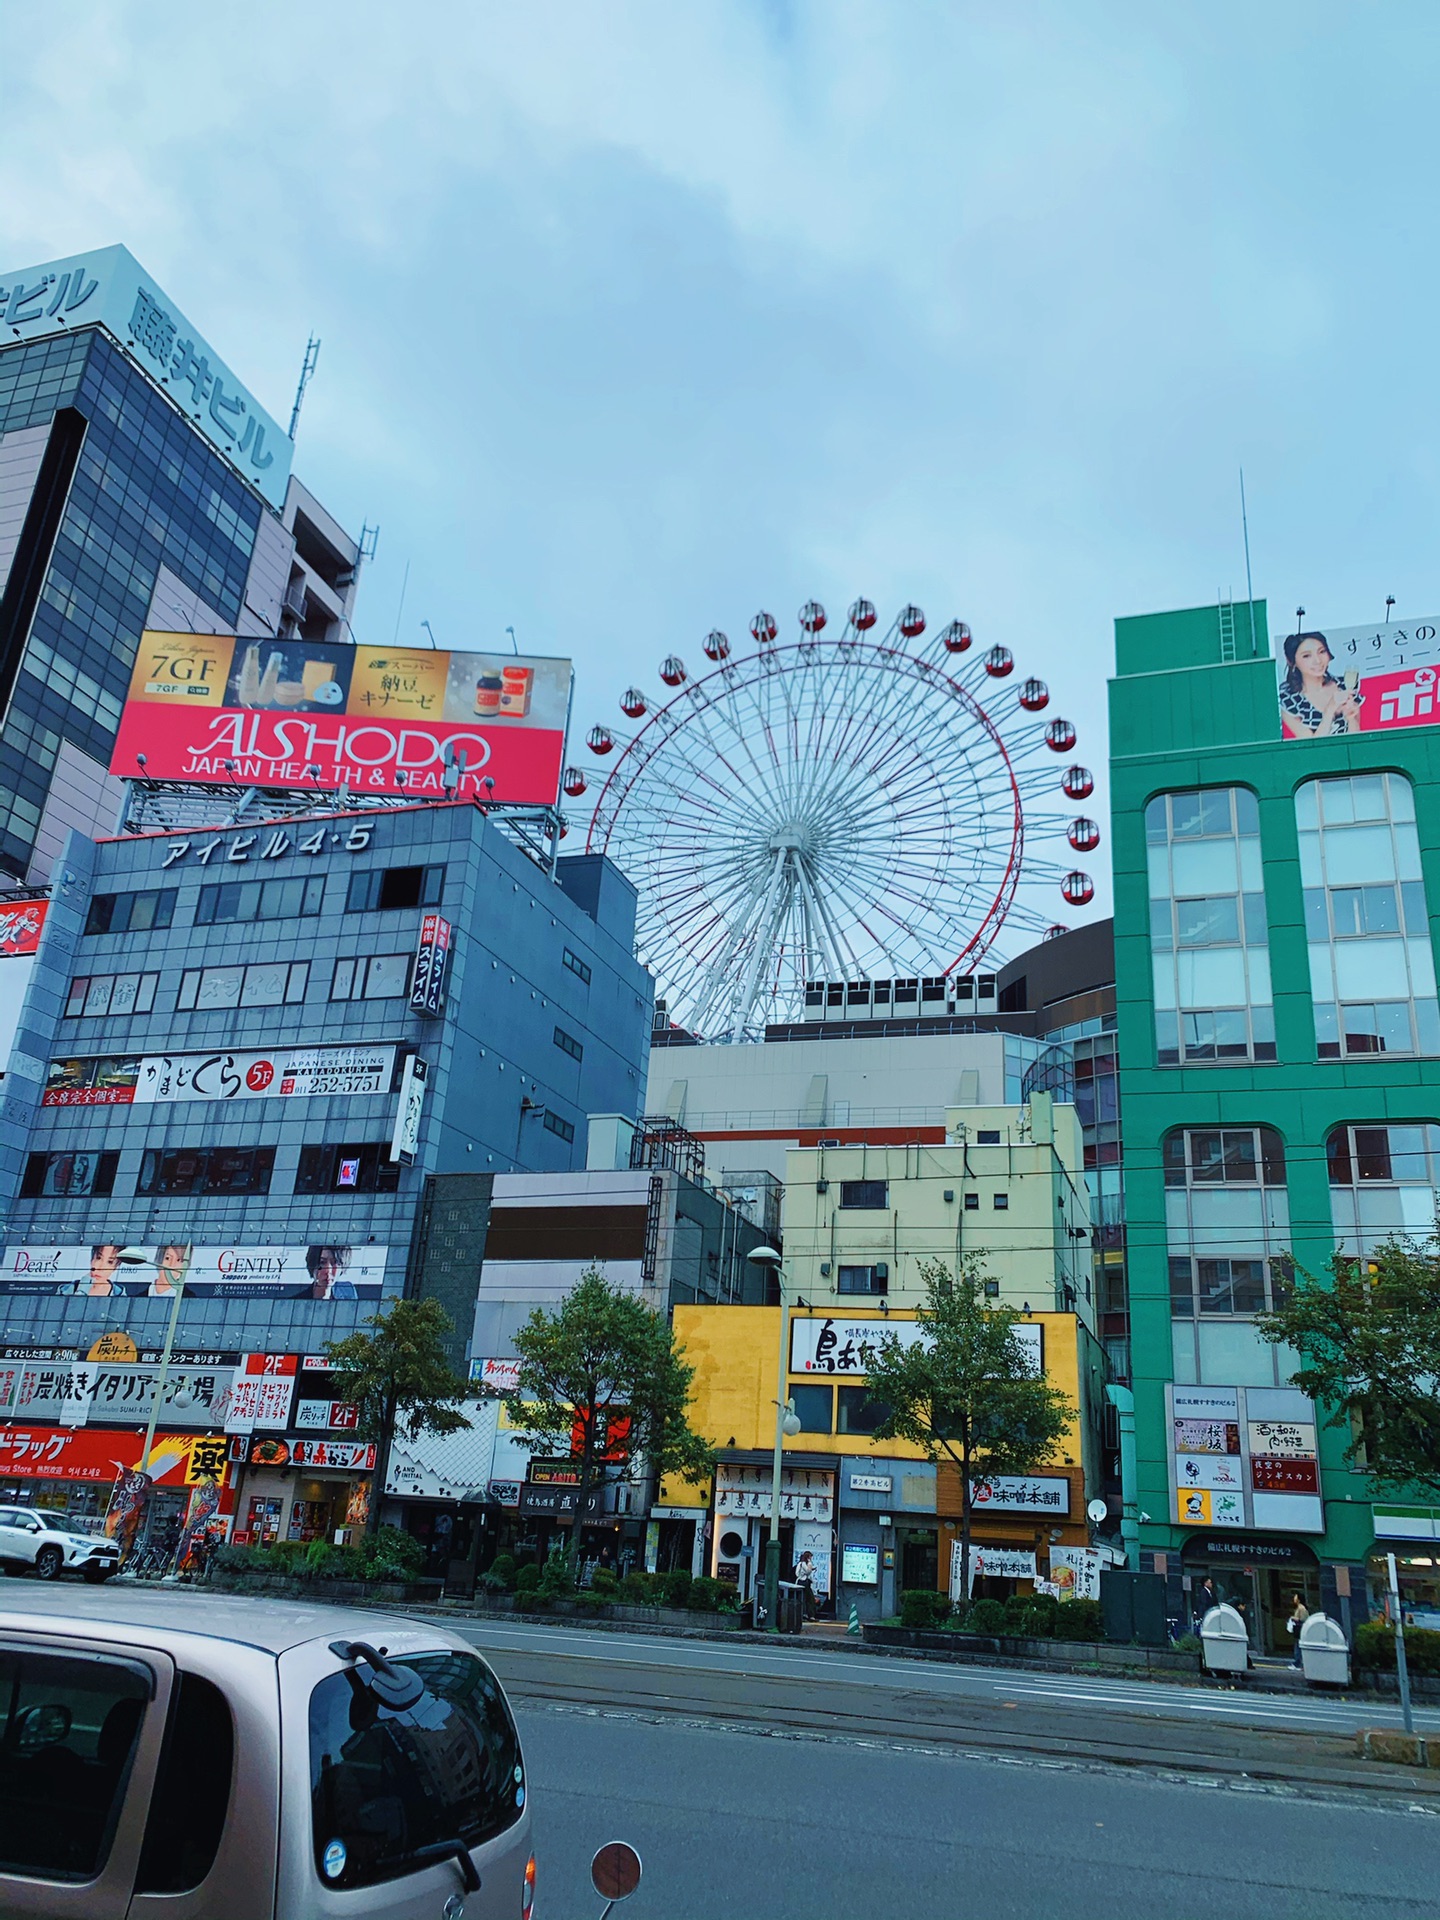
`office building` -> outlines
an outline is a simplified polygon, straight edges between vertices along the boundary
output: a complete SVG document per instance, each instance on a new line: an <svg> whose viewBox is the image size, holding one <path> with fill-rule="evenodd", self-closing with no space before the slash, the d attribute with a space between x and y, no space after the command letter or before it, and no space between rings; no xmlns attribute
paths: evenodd
<svg viewBox="0 0 1440 1920"><path fill-rule="evenodd" d="M1289 1384L1296 1356L1261 1342L1254 1325L1289 1262L1321 1275L1337 1246L1359 1258L1387 1233L1430 1231L1440 1170L1440 1036L1433 953L1434 916L1440 905L1440 752L1424 638L1406 623L1298 634L1271 649L1264 601L1117 620L1112 726L1117 978L1141 1561L1169 1579L1171 1615L1183 1619L1202 1575L1245 1605L1255 1645L1287 1651L1286 1619L1296 1595L1351 1624L1363 1616L1387 1547L1400 1553L1407 1606L1439 1604L1431 1505L1383 1496L1343 1458L1349 1435Z"/></svg>
<svg viewBox="0 0 1440 1920"><path fill-rule="evenodd" d="M290 438L123 247L116 246L0 276L0 749L0 872L43 885L70 828L89 837L115 829L122 789L107 769L143 629L346 640L361 558L360 547L293 476Z"/></svg>

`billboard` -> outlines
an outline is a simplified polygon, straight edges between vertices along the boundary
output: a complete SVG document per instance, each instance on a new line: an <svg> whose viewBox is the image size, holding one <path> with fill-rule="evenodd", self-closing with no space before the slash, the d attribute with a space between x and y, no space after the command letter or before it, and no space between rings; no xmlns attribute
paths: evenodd
<svg viewBox="0 0 1440 1920"><path fill-rule="evenodd" d="M1341 628L1308 628L1276 641L1282 737L1295 741L1434 725L1440 722L1440 615L1412 622Z"/></svg>
<svg viewBox="0 0 1440 1920"><path fill-rule="evenodd" d="M136 1469L144 1449L144 1432L138 1429L61 1428L22 1424L0 1428L0 1477L111 1484L119 1473ZM175 1486L194 1485L201 1475L225 1478L224 1443L207 1437L156 1432L149 1462L150 1478L157 1484Z"/></svg>
<svg viewBox="0 0 1440 1920"><path fill-rule="evenodd" d="M169 1426L207 1428L218 1423L233 1376L233 1368L173 1365L167 1370L162 1391L158 1365L49 1359L0 1361L0 1416L12 1420L43 1421L67 1427L127 1418L146 1420L159 1390L162 1419Z"/></svg>
<svg viewBox="0 0 1440 1920"><path fill-rule="evenodd" d="M790 1373L818 1373L864 1377L871 1356L886 1335L892 1335L904 1350L926 1341L926 1330L919 1321L887 1320L878 1317L847 1319L843 1316L804 1318L797 1316L790 1323ZM1044 1374L1043 1327L1037 1323L1016 1323L1011 1330L1032 1361L1035 1374Z"/></svg>
<svg viewBox="0 0 1440 1920"><path fill-rule="evenodd" d="M558 797L572 676L569 659L151 631L142 634L109 768L120 777L323 790L347 789L359 796L388 795L553 805ZM454 787L446 786L447 755L455 765Z"/></svg>
<svg viewBox="0 0 1440 1920"><path fill-rule="evenodd" d="M105 330L174 402L218 453L278 511L283 508L294 445L277 422L236 379L230 369L143 270L125 247L117 245L0 275L0 319L8 344L99 326Z"/></svg>
<svg viewBox="0 0 1440 1920"><path fill-rule="evenodd" d="M49 899L31 899L0 905L0 957L12 957L36 954L48 910Z"/></svg>
<svg viewBox="0 0 1440 1920"><path fill-rule="evenodd" d="M1173 1516L1180 1525L1321 1533L1324 1529L1314 1404L1294 1388L1194 1387L1175 1384L1166 1389L1172 1440L1168 1463Z"/></svg>
<svg viewBox="0 0 1440 1920"><path fill-rule="evenodd" d="M139 1105L281 1097L386 1094L393 1085L396 1048L385 1046L284 1047L255 1052L218 1051L141 1057L81 1056L50 1061L42 1106Z"/></svg>
<svg viewBox="0 0 1440 1920"><path fill-rule="evenodd" d="M88 1246L16 1245L6 1246L0 1271L0 1293L55 1296L68 1295L172 1298L182 1275L187 1297L215 1298L268 1296L343 1301L380 1298L388 1248L375 1245L320 1244L308 1246L199 1246L176 1242L141 1247L105 1240Z"/></svg>

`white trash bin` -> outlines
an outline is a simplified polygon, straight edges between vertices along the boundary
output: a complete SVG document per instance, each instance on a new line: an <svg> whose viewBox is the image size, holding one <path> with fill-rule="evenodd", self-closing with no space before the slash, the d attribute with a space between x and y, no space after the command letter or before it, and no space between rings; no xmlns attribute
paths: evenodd
<svg viewBox="0 0 1440 1920"><path fill-rule="evenodd" d="M1338 1622L1319 1612L1312 1612L1299 1628L1300 1657L1306 1681L1346 1686L1350 1683L1350 1654L1343 1629Z"/></svg>
<svg viewBox="0 0 1440 1920"><path fill-rule="evenodd" d="M1247 1672L1249 1649L1245 1623L1235 1608L1223 1602L1208 1610L1200 1625L1204 1664L1207 1670L1214 1672Z"/></svg>

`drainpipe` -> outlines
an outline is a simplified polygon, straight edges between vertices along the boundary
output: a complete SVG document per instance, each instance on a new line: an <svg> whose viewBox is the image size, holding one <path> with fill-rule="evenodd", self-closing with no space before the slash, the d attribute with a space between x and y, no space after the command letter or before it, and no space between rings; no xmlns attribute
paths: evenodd
<svg viewBox="0 0 1440 1920"><path fill-rule="evenodd" d="M1139 1572L1140 1556L1137 1488L1137 1458L1133 1390L1121 1385L1108 1383L1104 1391L1118 1414L1122 1495L1121 1533L1129 1570Z"/></svg>

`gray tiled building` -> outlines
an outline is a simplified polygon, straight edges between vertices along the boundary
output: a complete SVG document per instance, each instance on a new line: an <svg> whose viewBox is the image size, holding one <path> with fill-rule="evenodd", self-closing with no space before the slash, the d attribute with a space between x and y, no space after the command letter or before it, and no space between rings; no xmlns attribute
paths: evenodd
<svg viewBox="0 0 1440 1920"><path fill-rule="evenodd" d="M5 1210L4 1322L8 1343L85 1352L102 1331L122 1329L142 1348L158 1347L171 1309L153 1259L167 1245L193 1249L178 1340L185 1350L317 1352L404 1285L413 1229L428 1175L583 1168L588 1112L635 1115L641 1106L652 1006L652 982L632 956L634 891L603 858L560 859L552 880L472 804L457 803L93 841L72 834L56 867L47 918L0 1093L0 1198ZM420 934L436 915L451 928L442 1013L426 1018L410 1004ZM410 1166L390 1159L409 1056L424 1062L424 1101Z"/></svg>

